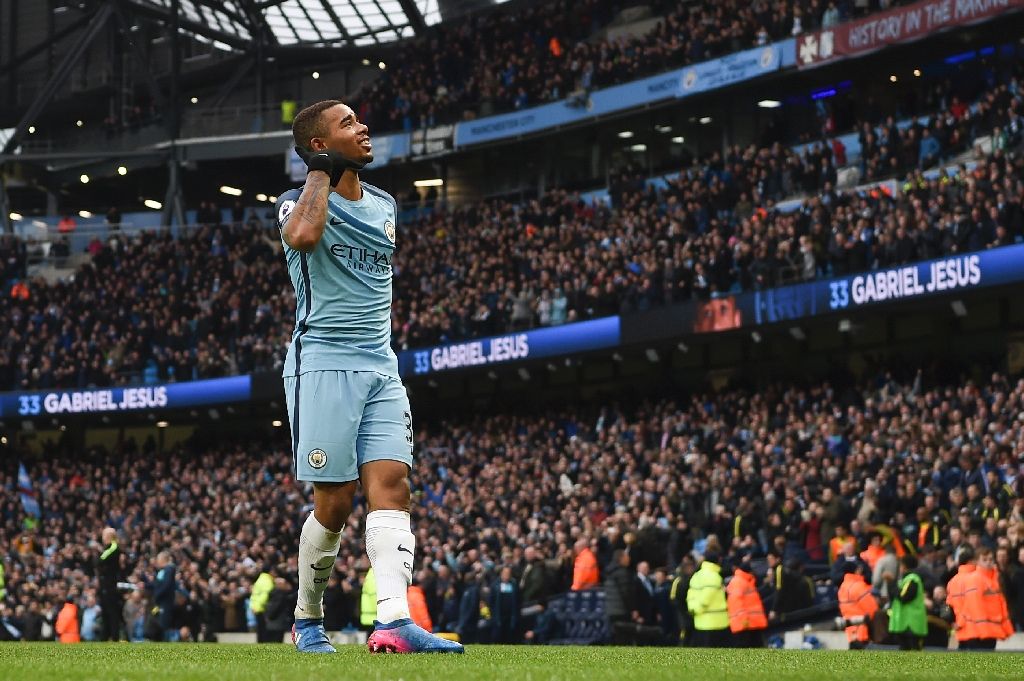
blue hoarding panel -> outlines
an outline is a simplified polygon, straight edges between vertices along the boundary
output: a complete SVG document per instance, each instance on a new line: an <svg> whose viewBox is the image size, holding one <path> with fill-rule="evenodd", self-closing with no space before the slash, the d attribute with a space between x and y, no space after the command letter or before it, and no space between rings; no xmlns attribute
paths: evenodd
<svg viewBox="0 0 1024 681"><path fill-rule="evenodd" d="M866 306L968 291L977 288L1001 285L1024 281L1024 243L979 252L958 255L897 267L737 295L736 306L740 312L743 326L767 324L794 320L832 312L852 311Z"/></svg>
<svg viewBox="0 0 1024 681"><path fill-rule="evenodd" d="M772 72L779 69L781 64L782 50L777 44L744 51L718 59L683 68L677 96L683 97L724 87Z"/></svg>
<svg viewBox="0 0 1024 681"><path fill-rule="evenodd" d="M676 96L679 72L675 71L594 92L587 101L565 100L517 112L489 117L475 121L460 123L456 126L455 141L457 147L481 143L518 136L588 119L597 116Z"/></svg>
<svg viewBox="0 0 1024 681"><path fill-rule="evenodd" d="M232 377L150 386L71 390L67 389L27 392L12 392L0 394L0 417L34 417L55 415L166 410L249 400L251 396L251 376L246 375Z"/></svg>
<svg viewBox="0 0 1024 681"><path fill-rule="evenodd" d="M979 288L1024 281L1024 243L981 252L950 256L930 261L765 290L742 293L678 306L672 313L680 332L709 333L798 320L825 314L856 310L869 306L946 294L951 295ZM424 376L455 369L506 364L516 361L550 357L616 347L622 343L623 326L631 324L631 318L614 316L586 322L406 351L399 354L400 373L404 376Z"/></svg>
<svg viewBox="0 0 1024 681"><path fill-rule="evenodd" d="M794 43L790 40L768 46L756 48L681 69L592 92L588 98L569 99L524 110L461 123L456 126L455 145L459 147L515 137L637 107L673 97L682 97L723 87L781 69L787 43Z"/></svg>
<svg viewBox="0 0 1024 681"><path fill-rule="evenodd" d="M499 365L521 360L533 359L577 353L618 346L621 342L620 317L614 316L560 326L406 351L399 354L399 368L402 376L419 376L457 369L490 365Z"/></svg>
<svg viewBox="0 0 1024 681"><path fill-rule="evenodd" d="M781 50L780 63L780 67L784 69L797 66L796 49L796 39L792 38L776 43Z"/></svg>

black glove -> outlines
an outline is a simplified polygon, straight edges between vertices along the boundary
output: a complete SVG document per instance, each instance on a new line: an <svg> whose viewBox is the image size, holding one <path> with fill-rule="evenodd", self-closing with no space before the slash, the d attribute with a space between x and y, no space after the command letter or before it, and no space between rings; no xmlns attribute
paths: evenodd
<svg viewBox="0 0 1024 681"><path fill-rule="evenodd" d="M319 170L327 173L330 178L330 186L336 186L344 171L350 168L356 171L361 170L365 164L354 163L345 158L338 152L331 150L315 152L299 146L295 146L296 153L306 164L309 171Z"/></svg>
<svg viewBox="0 0 1024 681"><path fill-rule="evenodd" d="M331 150L326 150L319 152L311 151L299 146L295 146L295 150L297 154L307 165L308 171L322 171L328 174L331 188L336 186L345 168L345 165L340 154Z"/></svg>

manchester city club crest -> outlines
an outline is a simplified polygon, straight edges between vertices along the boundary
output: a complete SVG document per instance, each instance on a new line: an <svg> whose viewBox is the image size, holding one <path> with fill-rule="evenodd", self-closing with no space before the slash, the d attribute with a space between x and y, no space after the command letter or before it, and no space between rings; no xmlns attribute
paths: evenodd
<svg viewBox="0 0 1024 681"><path fill-rule="evenodd" d="M697 73L696 69L690 69L684 73L683 82L683 88L687 90L691 89L695 86L697 79Z"/></svg>
<svg viewBox="0 0 1024 681"><path fill-rule="evenodd" d="M395 224L390 221L386 221L384 227L385 234L392 243L395 243L396 239L396 231Z"/></svg>
<svg viewBox="0 0 1024 681"><path fill-rule="evenodd" d="M324 450L318 448L310 451L308 455L308 462L310 466L315 469L321 469L326 465L328 457Z"/></svg>

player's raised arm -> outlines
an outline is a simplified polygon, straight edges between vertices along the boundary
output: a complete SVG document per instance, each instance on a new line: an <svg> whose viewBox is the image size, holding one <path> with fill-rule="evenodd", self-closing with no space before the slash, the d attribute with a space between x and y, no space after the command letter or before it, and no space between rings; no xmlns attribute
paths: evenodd
<svg viewBox="0 0 1024 681"><path fill-rule="evenodd" d="M332 163L327 153L310 154L300 151L301 147L296 147L297 152L306 162L309 169L305 185L293 210L281 227L285 244L298 251L307 253L313 251L323 235L327 216L328 197L333 185L330 168ZM326 169L318 166L327 165Z"/></svg>

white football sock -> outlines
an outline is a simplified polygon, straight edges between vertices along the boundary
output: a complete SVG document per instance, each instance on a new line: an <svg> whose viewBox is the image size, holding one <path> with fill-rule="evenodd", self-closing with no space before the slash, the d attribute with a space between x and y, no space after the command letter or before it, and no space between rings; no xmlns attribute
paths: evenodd
<svg viewBox="0 0 1024 681"><path fill-rule="evenodd" d="M330 532L320 523L311 511L303 526L300 537L298 564L299 582L296 607L294 613L296 619L323 619L323 595L334 567L341 541L341 532Z"/></svg>
<svg viewBox="0 0 1024 681"><path fill-rule="evenodd" d="M411 583L415 552L415 538L411 530L410 513L394 510L378 510L367 514L365 539L367 553L376 578L377 596L377 620L382 623L410 617L407 595L408 588Z"/></svg>

